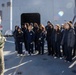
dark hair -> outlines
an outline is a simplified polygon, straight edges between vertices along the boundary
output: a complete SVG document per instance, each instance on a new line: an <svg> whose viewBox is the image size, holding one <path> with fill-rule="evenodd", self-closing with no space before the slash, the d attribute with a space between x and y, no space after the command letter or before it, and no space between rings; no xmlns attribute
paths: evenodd
<svg viewBox="0 0 76 75"><path fill-rule="evenodd" d="M19 26L16 25L15 28L16 30L16 26L18 30Z"/></svg>
<svg viewBox="0 0 76 75"><path fill-rule="evenodd" d="M17 26L18 25L14 26L17 27Z"/></svg>
<svg viewBox="0 0 76 75"><path fill-rule="evenodd" d="M72 20L71 22L70 20L69 23L73 24Z"/></svg>
<svg viewBox="0 0 76 75"><path fill-rule="evenodd" d="M47 23L51 23L49 20Z"/></svg>
<svg viewBox="0 0 76 75"><path fill-rule="evenodd" d="M31 26L33 26L33 23L30 23Z"/></svg>
<svg viewBox="0 0 76 75"><path fill-rule="evenodd" d="M49 22L48 20L47 24L50 23L50 25L54 26L53 25L50 21Z"/></svg>

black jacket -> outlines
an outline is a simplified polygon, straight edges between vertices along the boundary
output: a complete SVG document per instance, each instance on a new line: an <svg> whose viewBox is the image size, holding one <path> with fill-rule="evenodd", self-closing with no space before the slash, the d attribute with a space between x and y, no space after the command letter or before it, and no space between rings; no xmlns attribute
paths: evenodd
<svg viewBox="0 0 76 75"><path fill-rule="evenodd" d="M53 30L54 29L49 26L46 26L45 28L47 32L46 36L46 40L49 41L51 41L51 35Z"/></svg>
<svg viewBox="0 0 76 75"><path fill-rule="evenodd" d="M62 31L58 30L59 31L53 30L51 37L51 42L54 43L56 42L60 44L61 42L61 32Z"/></svg>
<svg viewBox="0 0 76 75"><path fill-rule="evenodd" d="M40 30L39 30L37 34L38 43L44 43L45 36L45 32Z"/></svg>
<svg viewBox="0 0 76 75"><path fill-rule="evenodd" d="M35 38L35 34L33 30L32 31L28 32L30 31L27 31L27 43L31 43L34 42Z"/></svg>
<svg viewBox="0 0 76 75"><path fill-rule="evenodd" d="M19 34L19 32L17 32L16 37L17 42L23 42L23 34L22 30Z"/></svg>
<svg viewBox="0 0 76 75"><path fill-rule="evenodd" d="M67 41L66 39L67 43L66 41L68 47L74 47L75 41L75 32L73 28L70 28L67 35ZM64 32L61 44L63 45L65 41L66 38L65 37L66 33Z"/></svg>
<svg viewBox="0 0 76 75"><path fill-rule="evenodd" d="M24 28L23 31L23 39L25 43L27 40L27 32L28 30Z"/></svg>
<svg viewBox="0 0 76 75"><path fill-rule="evenodd" d="M16 29L13 33L13 36L16 41L18 31Z"/></svg>
<svg viewBox="0 0 76 75"><path fill-rule="evenodd" d="M33 30L35 33L35 42L37 42L37 37L38 31L38 27L34 27Z"/></svg>

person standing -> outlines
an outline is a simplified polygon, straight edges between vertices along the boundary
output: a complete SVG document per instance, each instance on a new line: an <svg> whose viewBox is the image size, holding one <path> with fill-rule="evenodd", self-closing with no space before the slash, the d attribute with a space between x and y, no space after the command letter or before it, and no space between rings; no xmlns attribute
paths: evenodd
<svg viewBox="0 0 76 75"><path fill-rule="evenodd" d="M32 24L31 23L28 27L27 36L27 44L28 52L30 55L34 53L33 47L35 38L35 33L34 33Z"/></svg>
<svg viewBox="0 0 76 75"><path fill-rule="evenodd" d="M39 50L38 49L37 37L37 33L39 29L39 27L37 23L34 23L34 27L33 30L35 33L35 51Z"/></svg>
<svg viewBox="0 0 76 75"><path fill-rule="evenodd" d="M54 53L55 57L54 58L58 57L61 58L61 56L60 46L61 42L61 36L60 25L56 24L58 25L55 25L54 30L52 35L53 35L52 39L53 41L53 45Z"/></svg>
<svg viewBox="0 0 76 75"><path fill-rule="evenodd" d="M73 28L71 23L67 22L66 24L65 22L65 29L62 40L61 44L63 45L64 44L65 57L65 61L72 62L72 50L74 46L75 42L75 32Z"/></svg>
<svg viewBox="0 0 76 75"><path fill-rule="evenodd" d="M65 29L65 24L62 24L61 29L61 38L62 40L63 36ZM63 43L62 48L62 57L65 57L64 45Z"/></svg>
<svg viewBox="0 0 76 75"><path fill-rule="evenodd" d="M53 30L53 26L49 20L47 23L47 26L45 27L47 35L46 33L46 37L48 49L48 55L51 55L53 53L51 52L52 50L51 38L51 35Z"/></svg>
<svg viewBox="0 0 76 75"><path fill-rule="evenodd" d="M23 40L26 51L28 51L27 46L27 28L28 30L26 23L25 23L22 30L23 32Z"/></svg>
<svg viewBox="0 0 76 75"><path fill-rule="evenodd" d="M17 36L18 28L20 27L16 26L15 27L15 31L14 29L13 35L15 42L15 50L18 54L18 49L17 40Z"/></svg>
<svg viewBox="0 0 76 75"><path fill-rule="evenodd" d="M16 56L23 56L22 48L23 38L23 33L21 29L22 28L18 28L17 37L17 41L18 51L18 55Z"/></svg>
<svg viewBox="0 0 76 75"><path fill-rule="evenodd" d="M4 75L4 58L3 51L4 45L6 40L5 37L4 38L1 32L0 33L0 75Z"/></svg>
<svg viewBox="0 0 76 75"><path fill-rule="evenodd" d="M42 24L41 26L40 24L37 36L38 38L38 48L39 54L42 54L43 56L44 52L44 48L45 36L45 28Z"/></svg>

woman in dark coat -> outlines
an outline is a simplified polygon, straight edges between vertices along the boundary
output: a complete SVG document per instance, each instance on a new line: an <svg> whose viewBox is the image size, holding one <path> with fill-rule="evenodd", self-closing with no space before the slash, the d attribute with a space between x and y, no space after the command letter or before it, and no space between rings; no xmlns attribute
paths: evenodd
<svg viewBox="0 0 76 75"><path fill-rule="evenodd" d="M28 51L27 46L27 33L28 29L27 28L27 24L25 23L22 29L23 33L23 40L26 51Z"/></svg>
<svg viewBox="0 0 76 75"><path fill-rule="evenodd" d="M22 49L23 37L23 33L20 27L19 29L18 27L17 37L16 41L17 40L18 52L18 56L21 55L19 56L23 56L22 53L23 55Z"/></svg>
<svg viewBox="0 0 76 75"><path fill-rule="evenodd" d="M39 28L37 35L38 43L38 48L39 54L42 54L43 56L44 52L44 45L45 33L45 27L42 25L40 25Z"/></svg>
<svg viewBox="0 0 76 75"><path fill-rule="evenodd" d="M68 22L69 23L65 23L65 29L62 40L61 44L63 45L64 44L65 57L65 61L66 60L69 62L73 61L72 60L72 50L74 46L75 42L75 33L73 27L72 29L72 24Z"/></svg>
<svg viewBox="0 0 76 75"><path fill-rule="evenodd" d="M38 49L37 37L37 34L39 27L37 23L34 23L34 27L33 30L35 33L35 42L34 40L35 44L35 51L39 50Z"/></svg>
<svg viewBox="0 0 76 75"><path fill-rule="evenodd" d="M60 26L57 24L54 29L52 35L52 39L53 47L53 51L55 55L55 59L57 57L61 57L60 47L61 39L61 35Z"/></svg>
<svg viewBox="0 0 76 75"><path fill-rule="evenodd" d="M20 27L16 26L15 27L15 31L14 29L13 35L15 43L15 51L18 52L17 40L17 36L18 28Z"/></svg>

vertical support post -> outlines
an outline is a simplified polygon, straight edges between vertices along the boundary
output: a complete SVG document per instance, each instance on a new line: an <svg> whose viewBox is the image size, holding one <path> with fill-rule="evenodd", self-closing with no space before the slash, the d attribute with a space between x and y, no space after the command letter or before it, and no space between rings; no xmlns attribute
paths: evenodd
<svg viewBox="0 0 76 75"><path fill-rule="evenodd" d="M10 0L10 29L12 32L12 19L13 21L12 16L12 0Z"/></svg>

